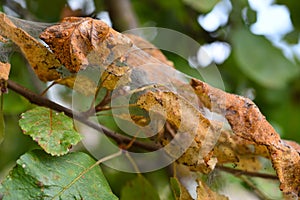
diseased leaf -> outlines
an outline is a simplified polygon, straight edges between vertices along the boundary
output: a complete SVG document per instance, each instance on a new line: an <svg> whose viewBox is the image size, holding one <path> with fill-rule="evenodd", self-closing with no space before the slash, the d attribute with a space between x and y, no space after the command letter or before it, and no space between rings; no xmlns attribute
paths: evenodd
<svg viewBox="0 0 300 200"><path fill-rule="evenodd" d="M209 154L215 143L218 139L220 130L220 126L217 124L212 125L210 121L198 110L194 106L178 95L171 92L163 92L159 91L155 92L149 91L139 97L137 104L139 107L148 111L156 112L162 115L166 114L166 120L178 130L178 134L188 133L192 139L190 142L187 136L185 136L179 141L183 144L189 142L188 147L181 157L177 161L190 167L190 169L207 173L214 169L216 162L215 158L211 158L212 154ZM182 149L181 145L165 146L172 140L161 138L161 142L165 147L165 151L171 156L176 157Z"/></svg>
<svg viewBox="0 0 300 200"><path fill-rule="evenodd" d="M80 152L72 153L59 157L53 157L40 150L35 150L25 154L17 161L17 166L13 169L0 186L0 193L4 195L2 200L13 200L22 199L27 200L38 199L49 200L70 199L107 200L114 200L118 199L112 192L99 166L86 170L96 162L88 155Z"/></svg>
<svg viewBox="0 0 300 200"><path fill-rule="evenodd" d="M23 53L37 75L42 81L51 81L60 78L60 74L55 70L61 65L55 57L53 53L52 53L41 43L32 37L22 29L15 26L4 13L0 13L0 34L5 37L11 40L20 48Z"/></svg>
<svg viewBox="0 0 300 200"><path fill-rule="evenodd" d="M238 65L243 72L252 79L263 86L270 88L282 88L286 86L288 82L298 74L299 74L300 70L299 66L298 66L287 59L280 50L273 46L267 39L262 36L254 35L249 31L245 29L240 27L240 28L233 30L232 41L234 51L233 52L236 62L237 60Z"/></svg>
<svg viewBox="0 0 300 200"><path fill-rule="evenodd" d="M22 114L19 123L25 135L29 135L48 153L52 155L62 155L67 153L72 146L78 143L81 139L80 134L75 131L73 125L72 119L66 116L62 113L57 113L49 109L42 107L37 107Z"/></svg>
<svg viewBox="0 0 300 200"><path fill-rule="evenodd" d="M229 131L222 131L217 143L213 150L213 155L218 159L218 165L229 163L234 163L236 168L251 172L257 172L262 169L261 157L270 158L269 155L268 150L266 146L257 144L252 141L244 139L236 135Z"/></svg>
<svg viewBox="0 0 300 200"><path fill-rule="evenodd" d="M67 69L73 73L86 69L87 66L95 67L96 66L100 66L103 72L101 78L102 86L109 90L113 90L118 86L123 85L130 82L130 78L132 67L143 65L139 61L144 60L145 65L147 63L147 59L155 57L156 62L161 62L168 65L173 66L172 62L168 61L164 55L154 46L148 42L137 36L129 34L124 35L117 32L112 29L106 24L100 20L96 20L91 18L84 18L70 17L64 19L60 24L52 26L46 29L40 36L49 46L56 56ZM56 82L72 87L75 79L67 77ZM81 87L88 88L90 84L88 86L84 86L86 83L76 84L75 89L80 90ZM144 59L138 55L139 52L143 52ZM133 44L135 44L137 48L133 47Z"/></svg>
<svg viewBox="0 0 300 200"><path fill-rule="evenodd" d="M126 66L118 67L113 64L109 66L108 66L104 72L103 73L101 77L102 86L108 89L108 90L112 90L116 88L118 86L123 85L129 82L130 80L130 68ZM122 79L121 80L121 81L118 80Z"/></svg>
<svg viewBox="0 0 300 200"><path fill-rule="evenodd" d="M261 113L258 108L250 99L236 95L227 93L219 89L214 88L203 82L192 78L191 84L202 103L208 108L210 109L214 108L214 112L221 113L225 112L225 116L229 123L233 132L240 138L253 142L257 145L261 146L265 146L272 162L274 168L280 181L280 189L290 198L294 198L299 195L300 187L300 155L298 150L294 147L289 145L282 140L281 140L280 136ZM266 155L266 151L262 151L262 155Z"/></svg>
<svg viewBox="0 0 300 200"><path fill-rule="evenodd" d="M47 43L60 61L69 71L73 73L85 68L89 65L103 66L105 67L116 59L124 54L132 45L131 40L110 28L107 24L100 20L95 20L91 18L68 17L63 19L63 20L60 24L49 27L39 37Z"/></svg>
<svg viewBox="0 0 300 200"><path fill-rule="evenodd" d="M136 178L128 182L127 183L123 188L121 192L121 200L127 200L140 199L142 198L144 200L158 200L160 199L158 194L154 187L151 184L147 179L140 175L139 174Z"/></svg>

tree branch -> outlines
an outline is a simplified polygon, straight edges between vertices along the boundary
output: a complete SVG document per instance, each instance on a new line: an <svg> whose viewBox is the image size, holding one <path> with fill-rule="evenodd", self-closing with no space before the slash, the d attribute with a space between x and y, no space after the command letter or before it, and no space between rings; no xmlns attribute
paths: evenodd
<svg viewBox="0 0 300 200"><path fill-rule="evenodd" d="M77 113L50 100L31 91L18 84L11 80L7 81L8 85L8 88L23 96L24 97L32 103L41 106L53 109L54 110L59 112L63 112L68 116L83 123L88 126L94 128L94 129L104 133L106 136L111 138L117 142L119 144L130 143L132 140L132 138L122 135L119 134L115 132L100 124L94 123L88 120L86 116L79 113ZM135 140L133 143L134 146L142 148L146 150L153 151L159 149L159 146L153 143L151 144Z"/></svg>
<svg viewBox="0 0 300 200"><path fill-rule="evenodd" d="M113 23L113 27L119 31L123 31L136 28L138 27L138 22L135 14L132 8L130 0L105 0L105 6L106 4L111 19Z"/></svg>
<svg viewBox="0 0 300 200"><path fill-rule="evenodd" d="M28 20L37 21L36 17L33 16L28 9L23 8L18 2L9 0L4 0L3 3L6 6L16 13L20 16L20 18Z"/></svg>
<svg viewBox="0 0 300 200"><path fill-rule="evenodd" d="M224 171L232 174L236 176L239 176L243 175L247 176L263 178L265 179L278 180L278 177L276 175L260 173L258 172L253 172L245 171L237 169L229 168L231 167L220 166L216 166L216 168L222 171Z"/></svg>

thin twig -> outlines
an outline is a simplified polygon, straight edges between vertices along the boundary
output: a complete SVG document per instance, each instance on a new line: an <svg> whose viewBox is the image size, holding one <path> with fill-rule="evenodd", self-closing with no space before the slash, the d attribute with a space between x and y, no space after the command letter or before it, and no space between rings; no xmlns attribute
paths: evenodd
<svg viewBox="0 0 300 200"><path fill-rule="evenodd" d="M263 200L267 200L271 199L267 197L253 182L247 178L243 176L239 176L238 178L239 178L250 187L251 187L251 188L257 197L259 197L259 199Z"/></svg>
<svg viewBox="0 0 300 200"><path fill-rule="evenodd" d="M77 113L50 100L31 91L18 84L11 80L8 80L8 88L23 96L24 97L32 103L41 106L53 109L54 110L59 112L63 112L68 116L83 123L88 126L97 130L104 133L106 136L111 138L117 142L119 144L124 144L132 142L132 138L122 135L119 134L98 123L94 123L94 122L88 120L86 116L79 113ZM151 144L135 140L133 143L134 146L142 148L146 150L153 151L159 149L159 146L153 143Z"/></svg>
<svg viewBox="0 0 300 200"><path fill-rule="evenodd" d="M99 103L95 106L95 110L96 112L101 111L102 111L103 107L108 104L111 100L111 96L110 98L111 92L109 91L107 91L104 97L100 103Z"/></svg>
<svg viewBox="0 0 300 200"><path fill-rule="evenodd" d="M261 178L274 180L278 180L278 177L276 175L260 173L258 172L253 172L245 171L237 169L229 168L231 167L220 166L216 166L216 168L222 171L224 171L232 174L236 176L240 176L243 175L248 176Z"/></svg>

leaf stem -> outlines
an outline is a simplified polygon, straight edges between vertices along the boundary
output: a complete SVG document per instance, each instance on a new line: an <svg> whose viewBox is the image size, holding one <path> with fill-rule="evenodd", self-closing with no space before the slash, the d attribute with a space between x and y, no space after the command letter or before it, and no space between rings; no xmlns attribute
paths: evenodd
<svg viewBox="0 0 300 200"><path fill-rule="evenodd" d="M243 175L248 176L261 178L274 180L278 180L278 177L275 175L262 173L256 172L242 171L244 170L234 169L229 167L221 166L216 166L216 168L220 170L225 172L230 173L236 176L241 176Z"/></svg>

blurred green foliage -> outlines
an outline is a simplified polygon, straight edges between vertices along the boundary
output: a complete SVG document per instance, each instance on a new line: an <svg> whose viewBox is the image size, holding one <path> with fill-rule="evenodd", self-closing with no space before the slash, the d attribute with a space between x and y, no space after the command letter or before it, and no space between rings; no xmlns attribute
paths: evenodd
<svg viewBox="0 0 300 200"><path fill-rule="evenodd" d="M224 63L218 65L227 91L238 94L244 94L249 88L255 91L255 102L262 112L284 138L300 142L300 67L298 58L293 54L294 60L287 59L279 49L263 36L254 35L249 29L256 19L256 12L251 8L246 0L232 1L232 9L227 23L212 32L205 31L199 24L197 20L200 15L204 15L211 11L218 1L196 0L173 0L169 1L151 0L132 0L133 9L141 26L154 26L168 28L178 31L191 37L201 44L211 43L215 41L222 41L231 44L231 54ZM29 103L21 97L10 91L4 98L4 109L6 125L6 137L4 143L0 144L0 179L4 176L4 172L19 156L35 146L29 138L22 135L17 123L20 113L31 107ZM47 22L55 22L59 20L64 11L67 1L61 0L44 1L40 0L26 0L24 9L14 9L5 1L1 1L0 9L10 14L25 16L29 13L38 21ZM11 79L33 90L37 90L30 71L21 55L17 54L11 57L12 68ZM290 12L294 30L284 37L287 43L294 44L299 41L300 21L300 14L298 10L300 2L277 0L277 3L287 6ZM119 196L122 192L120 181L125 183L135 177L121 172L113 172L108 169L104 169L113 190ZM195 71L181 58L167 52L166 54L174 63L177 69L192 76ZM94 0L95 14L105 11L106 7L104 1ZM157 181L166 182L166 176L153 176ZM172 199L169 188L163 199ZM84 4L81 15L85 16L91 13L84 13ZM247 9L246 17L241 14ZM103 123L112 121L103 119Z"/></svg>

